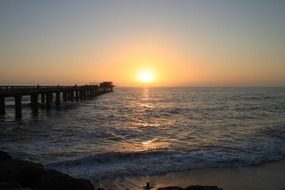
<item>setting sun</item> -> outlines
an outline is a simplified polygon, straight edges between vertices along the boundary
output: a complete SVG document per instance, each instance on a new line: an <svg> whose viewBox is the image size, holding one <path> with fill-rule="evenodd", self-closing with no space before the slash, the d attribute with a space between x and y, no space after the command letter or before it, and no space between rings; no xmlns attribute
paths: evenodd
<svg viewBox="0 0 285 190"><path fill-rule="evenodd" d="M150 71L141 71L138 76L139 81L143 82L144 83L150 83L154 81L154 73Z"/></svg>

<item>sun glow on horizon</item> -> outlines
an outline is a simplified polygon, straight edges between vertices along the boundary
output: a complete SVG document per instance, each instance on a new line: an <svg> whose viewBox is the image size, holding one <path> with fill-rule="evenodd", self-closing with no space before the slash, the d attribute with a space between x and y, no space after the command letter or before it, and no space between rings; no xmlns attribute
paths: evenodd
<svg viewBox="0 0 285 190"><path fill-rule="evenodd" d="M152 71L148 70L143 70L139 72L138 76L138 80L143 83L147 84L148 83L152 83L154 81L155 77L154 73Z"/></svg>

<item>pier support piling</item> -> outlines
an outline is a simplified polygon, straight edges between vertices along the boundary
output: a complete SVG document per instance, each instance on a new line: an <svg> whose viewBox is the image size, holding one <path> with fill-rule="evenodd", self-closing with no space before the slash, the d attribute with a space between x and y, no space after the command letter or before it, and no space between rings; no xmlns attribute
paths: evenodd
<svg viewBox="0 0 285 190"><path fill-rule="evenodd" d="M51 94L50 93L46 93L46 103L45 101L46 105L46 109L50 109L50 103L51 97L50 99Z"/></svg>
<svg viewBox="0 0 285 190"><path fill-rule="evenodd" d="M83 100L86 100L86 89L83 89Z"/></svg>
<svg viewBox="0 0 285 190"><path fill-rule="evenodd" d="M38 94L32 94L31 96L31 100L32 112L34 113L38 113Z"/></svg>
<svg viewBox="0 0 285 190"><path fill-rule="evenodd" d="M43 93L41 93L41 103L43 103L44 105L45 101L45 94Z"/></svg>
<svg viewBox="0 0 285 190"><path fill-rule="evenodd" d="M56 92L56 105L59 106L60 104L60 92Z"/></svg>
<svg viewBox="0 0 285 190"><path fill-rule="evenodd" d="M71 101L71 93L68 91L66 92L67 96L67 101Z"/></svg>
<svg viewBox="0 0 285 190"><path fill-rule="evenodd" d="M79 99L82 100L83 100L82 90L79 90Z"/></svg>
<svg viewBox="0 0 285 190"><path fill-rule="evenodd" d="M50 95L50 101L52 104L53 100L53 92L51 92Z"/></svg>
<svg viewBox="0 0 285 190"><path fill-rule="evenodd" d="M64 91L62 95L63 97L63 101L66 102L67 100L67 93Z"/></svg>
<svg viewBox="0 0 285 190"><path fill-rule="evenodd" d="M4 96L0 96L0 115L4 115L5 113L5 97Z"/></svg>
<svg viewBox="0 0 285 190"><path fill-rule="evenodd" d="M21 95L17 95L13 98L15 98L15 117L16 119L20 119L22 116L22 104L21 99L22 101L22 97Z"/></svg>
<svg viewBox="0 0 285 190"><path fill-rule="evenodd" d="M79 101L79 91L77 89L75 92L75 100L78 101Z"/></svg>
<svg viewBox="0 0 285 190"><path fill-rule="evenodd" d="M72 101L73 103L74 99L74 91L70 91L70 101Z"/></svg>
<svg viewBox="0 0 285 190"><path fill-rule="evenodd" d="M87 88L86 93L87 91L87 98L90 98L90 89Z"/></svg>

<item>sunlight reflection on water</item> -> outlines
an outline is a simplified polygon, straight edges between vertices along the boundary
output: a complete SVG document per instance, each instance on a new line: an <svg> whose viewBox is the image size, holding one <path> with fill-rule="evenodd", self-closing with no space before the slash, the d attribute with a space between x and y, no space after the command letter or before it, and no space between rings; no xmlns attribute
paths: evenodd
<svg viewBox="0 0 285 190"><path fill-rule="evenodd" d="M53 109L48 113L42 108L37 118L31 116L29 107L24 107L23 120L19 122L13 121L13 109L7 108L7 115L0 118L0 149L9 151L17 157L48 163L59 162L54 167L78 176L84 175L88 178L99 178L108 176L147 173L156 173L174 170L190 169L194 167L214 167L256 164L265 161L283 158L285 154L285 89L263 88L240 88L234 89L220 88L116 88L114 92L91 100L81 102L77 104L63 104L60 109Z"/></svg>

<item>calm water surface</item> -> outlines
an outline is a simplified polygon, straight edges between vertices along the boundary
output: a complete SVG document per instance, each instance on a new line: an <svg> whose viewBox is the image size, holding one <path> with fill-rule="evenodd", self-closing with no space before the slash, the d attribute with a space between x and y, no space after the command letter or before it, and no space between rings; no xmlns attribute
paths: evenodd
<svg viewBox="0 0 285 190"><path fill-rule="evenodd" d="M14 122L13 101L7 99L7 116L0 118L0 149L9 152L17 157L41 162L51 168L55 168L75 176L96 180L131 175L149 175L175 171L190 170L196 168L237 166L247 166L254 165L269 161L282 159L285 155L285 88L116 88L114 93L106 94L97 98L79 103L65 104L48 112L41 108L39 116L32 116L28 105L24 107L23 120Z"/></svg>

